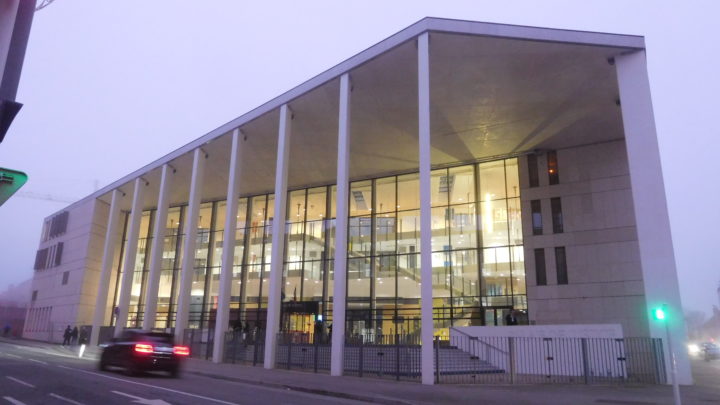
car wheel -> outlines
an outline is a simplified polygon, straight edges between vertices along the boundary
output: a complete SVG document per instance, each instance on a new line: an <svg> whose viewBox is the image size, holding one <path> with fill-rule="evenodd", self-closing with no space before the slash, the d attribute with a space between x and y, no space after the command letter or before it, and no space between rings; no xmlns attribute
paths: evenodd
<svg viewBox="0 0 720 405"><path fill-rule="evenodd" d="M101 355L100 361L99 362L98 367L100 371L106 371L107 369L107 360L105 355Z"/></svg>
<svg viewBox="0 0 720 405"><path fill-rule="evenodd" d="M179 378L180 376L180 371L179 367L176 367L168 371L170 377L173 378Z"/></svg>
<svg viewBox="0 0 720 405"><path fill-rule="evenodd" d="M128 376L136 376L140 374L140 370L132 361L128 361L125 366L124 371L124 373Z"/></svg>

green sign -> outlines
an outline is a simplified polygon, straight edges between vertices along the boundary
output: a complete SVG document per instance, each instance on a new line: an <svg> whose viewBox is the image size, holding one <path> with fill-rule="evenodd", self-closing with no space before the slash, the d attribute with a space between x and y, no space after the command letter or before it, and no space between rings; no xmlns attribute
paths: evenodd
<svg viewBox="0 0 720 405"><path fill-rule="evenodd" d="M22 172L4 168L0 168L0 206L4 204L13 194L27 182L28 176Z"/></svg>

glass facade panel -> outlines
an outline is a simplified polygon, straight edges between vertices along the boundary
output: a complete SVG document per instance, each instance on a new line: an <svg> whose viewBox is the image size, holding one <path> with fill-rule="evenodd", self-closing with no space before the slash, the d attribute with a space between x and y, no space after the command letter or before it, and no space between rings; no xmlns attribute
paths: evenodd
<svg viewBox="0 0 720 405"><path fill-rule="evenodd" d="M492 246L505 246L509 244L509 239L508 232L509 232L507 200L487 200L481 203L481 211L482 233L483 246L489 247Z"/></svg>
<svg viewBox="0 0 720 405"><path fill-rule="evenodd" d="M506 198L506 185L504 161L495 161L478 164L479 173L479 177L478 181L479 185L479 197L480 201L484 201L497 200Z"/></svg>
<svg viewBox="0 0 720 405"><path fill-rule="evenodd" d="M327 205L327 187L319 187L317 188L309 189L307 195L307 208L306 221L316 221L325 219L327 215L326 209Z"/></svg>
<svg viewBox="0 0 720 405"><path fill-rule="evenodd" d="M353 217L354 216L369 215L372 210L372 182L368 180L369 181L352 182L350 189L350 201L349 216Z"/></svg>
<svg viewBox="0 0 720 405"><path fill-rule="evenodd" d="M475 178L473 166L460 166L462 167L450 168L449 171L449 178L453 179L450 183L453 185L449 188L449 204L463 204L475 201Z"/></svg>
<svg viewBox="0 0 720 405"><path fill-rule="evenodd" d="M397 177L397 209L402 211L420 209L419 192L419 175L415 173Z"/></svg>
<svg viewBox="0 0 720 405"><path fill-rule="evenodd" d="M392 212L396 211L396 177L391 177L376 180L376 191L375 212L382 213Z"/></svg>
<svg viewBox="0 0 720 405"><path fill-rule="evenodd" d="M526 309L525 282L517 158L432 170L431 253L436 334L444 334L450 325L482 325L487 323L489 311L496 315L512 309ZM348 333L416 333L420 325L420 222L418 173L352 182L349 199L347 285ZM328 323L332 318L336 186L328 186L291 191L288 195L282 301L311 301L313 305L283 305L281 325L287 331L307 332L321 314ZM230 321L265 327L272 246L273 194L240 198L234 251ZM202 203L199 216L190 305L190 327L206 329L214 325L221 266L226 208L225 201ZM157 327L171 327L175 316L183 234L184 207L170 209L164 243ZM133 287L137 291L135 325L141 320L140 305L145 276L148 245L139 250L137 273ZM144 239L147 244L153 213L148 212L144 221Z"/></svg>

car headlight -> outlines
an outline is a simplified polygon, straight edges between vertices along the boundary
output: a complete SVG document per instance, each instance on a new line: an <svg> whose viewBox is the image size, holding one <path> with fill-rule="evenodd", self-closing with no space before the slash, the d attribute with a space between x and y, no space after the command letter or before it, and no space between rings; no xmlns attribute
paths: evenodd
<svg viewBox="0 0 720 405"><path fill-rule="evenodd" d="M700 351L700 347L696 344L689 344L688 346L688 350L690 355L697 355Z"/></svg>

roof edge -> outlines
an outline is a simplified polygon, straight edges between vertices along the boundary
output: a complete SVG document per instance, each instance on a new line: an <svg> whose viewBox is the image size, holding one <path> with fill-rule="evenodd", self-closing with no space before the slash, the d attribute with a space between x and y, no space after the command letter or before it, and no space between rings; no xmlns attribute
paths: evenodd
<svg viewBox="0 0 720 405"><path fill-rule="evenodd" d="M163 165L235 129L256 119L351 70L364 64L392 49L426 32L439 32L545 42L554 42L581 45L613 47L636 50L645 49L644 36L526 26L432 17L426 17L371 46L289 90L192 141L94 192L70 204L57 212L69 209L87 199L100 197L139 176Z"/></svg>

